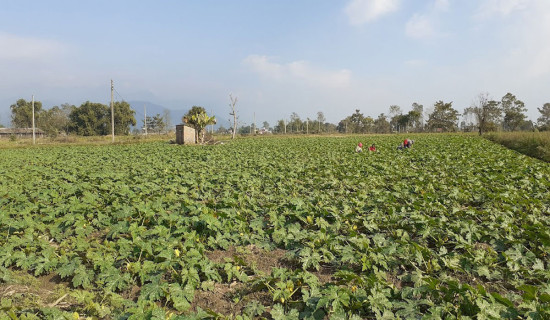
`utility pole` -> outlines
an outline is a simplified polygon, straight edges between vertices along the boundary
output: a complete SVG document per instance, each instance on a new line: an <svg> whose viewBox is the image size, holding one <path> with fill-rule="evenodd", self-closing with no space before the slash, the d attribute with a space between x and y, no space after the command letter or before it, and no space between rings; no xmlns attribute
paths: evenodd
<svg viewBox="0 0 550 320"><path fill-rule="evenodd" d="M286 131L286 125L287 127L286 123L286 119L284 119L284 134L288 133Z"/></svg>
<svg viewBox="0 0 550 320"><path fill-rule="evenodd" d="M309 118L307 118L306 123L306 134L309 134Z"/></svg>
<svg viewBox="0 0 550 320"><path fill-rule="evenodd" d="M231 101L230 106L232 110L233 111L229 114L233 116L233 124L232 139L234 139L236 134L237 124L237 116L235 107L238 99L237 97L234 98L233 99L232 94L229 95Z"/></svg>
<svg viewBox="0 0 550 320"><path fill-rule="evenodd" d="M114 105L113 101L114 97L113 98L114 86L112 78L111 80L111 118L112 136L112 140L113 144L115 141L114 122Z"/></svg>
<svg viewBox="0 0 550 320"><path fill-rule="evenodd" d="M144 105L144 122L145 132L145 136L147 136L147 123L146 108L145 103Z"/></svg>
<svg viewBox="0 0 550 320"><path fill-rule="evenodd" d="M253 114L253 130L254 128L253 132L255 136L256 131L254 130L256 129L255 122L256 120L255 115L255 111Z"/></svg>
<svg viewBox="0 0 550 320"><path fill-rule="evenodd" d="M35 131L35 118L34 101L34 95L32 95L32 129L33 145L36 144Z"/></svg>

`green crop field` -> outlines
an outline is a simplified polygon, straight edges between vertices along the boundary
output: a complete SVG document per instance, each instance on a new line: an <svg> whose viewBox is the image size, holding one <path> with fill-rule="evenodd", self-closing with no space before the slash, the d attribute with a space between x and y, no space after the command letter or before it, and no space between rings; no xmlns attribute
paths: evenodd
<svg viewBox="0 0 550 320"><path fill-rule="evenodd" d="M178 146L162 142L106 146L56 146L0 150L0 319L166 319L249 319L260 318L285 319L549 319L550 313L550 164L518 154L486 140L472 136L452 135L417 135L412 150L396 151L400 136L260 138L243 139L210 146ZM377 144L379 153L354 153L354 148L360 140L364 145Z"/></svg>

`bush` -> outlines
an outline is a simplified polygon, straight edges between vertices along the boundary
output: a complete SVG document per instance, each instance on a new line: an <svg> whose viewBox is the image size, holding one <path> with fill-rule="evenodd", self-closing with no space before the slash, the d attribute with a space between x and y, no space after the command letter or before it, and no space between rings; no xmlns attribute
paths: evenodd
<svg viewBox="0 0 550 320"><path fill-rule="evenodd" d="M519 152L526 155L550 162L550 132L511 132L507 133L493 133L486 136L489 140L500 144L508 148Z"/></svg>

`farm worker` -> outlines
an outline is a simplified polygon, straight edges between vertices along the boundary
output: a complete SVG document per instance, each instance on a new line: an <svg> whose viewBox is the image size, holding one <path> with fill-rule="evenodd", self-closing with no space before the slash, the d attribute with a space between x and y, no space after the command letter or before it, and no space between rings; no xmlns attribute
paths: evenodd
<svg viewBox="0 0 550 320"><path fill-rule="evenodd" d="M369 147L369 151L374 152L376 152L376 148L375 144L373 144Z"/></svg>
<svg viewBox="0 0 550 320"><path fill-rule="evenodd" d="M355 151L358 152L362 152L362 149L363 145L360 141L356 147Z"/></svg>
<svg viewBox="0 0 550 320"><path fill-rule="evenodd" d="M410 148L414 142L415 141L406 138L404 141L403 146L405 148Z"/></svg>

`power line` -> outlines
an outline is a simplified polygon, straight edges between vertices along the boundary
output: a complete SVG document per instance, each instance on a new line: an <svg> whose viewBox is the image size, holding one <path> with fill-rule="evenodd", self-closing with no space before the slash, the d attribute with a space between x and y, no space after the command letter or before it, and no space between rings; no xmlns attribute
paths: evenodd
<svg viewBox="0 0 550 320"><path fill-rule="evenodd" d="M112 137L112 141L114 144L115 140L115 134L114 115L114 107L113 96L114 84L112 78L111 81L111 100L110 104L111 108L111 119Z"/></svg>
<svg viewBox="0 0 550 320"><path fill-rule="evenodd" d="M114 88L114 91L123 102L127 101L125 100L127 99L124 99L120 93L115 89L117 88Z"/></svg>
<svg viewBox="0 0 550 320"><path fill-rule="evenodd" d="M115 87L114 90L115 93L122 102L127 102L127 98L126 100L116 89ZM136 109L133 109L138 115L143 116L145 115L143 114Z"/></svg>
<svg viewBox="0 0 550 320"><path fill-rule="evenodd" d="M128 100L123 97L116 89L117 88L113 88L114 92L122 102L127 102ZM137 108L133 108L130 106L133 111L142 118L145 118L145 114L144 114L137 110ZM152 117L151 115L148 117Z"/></svg>

